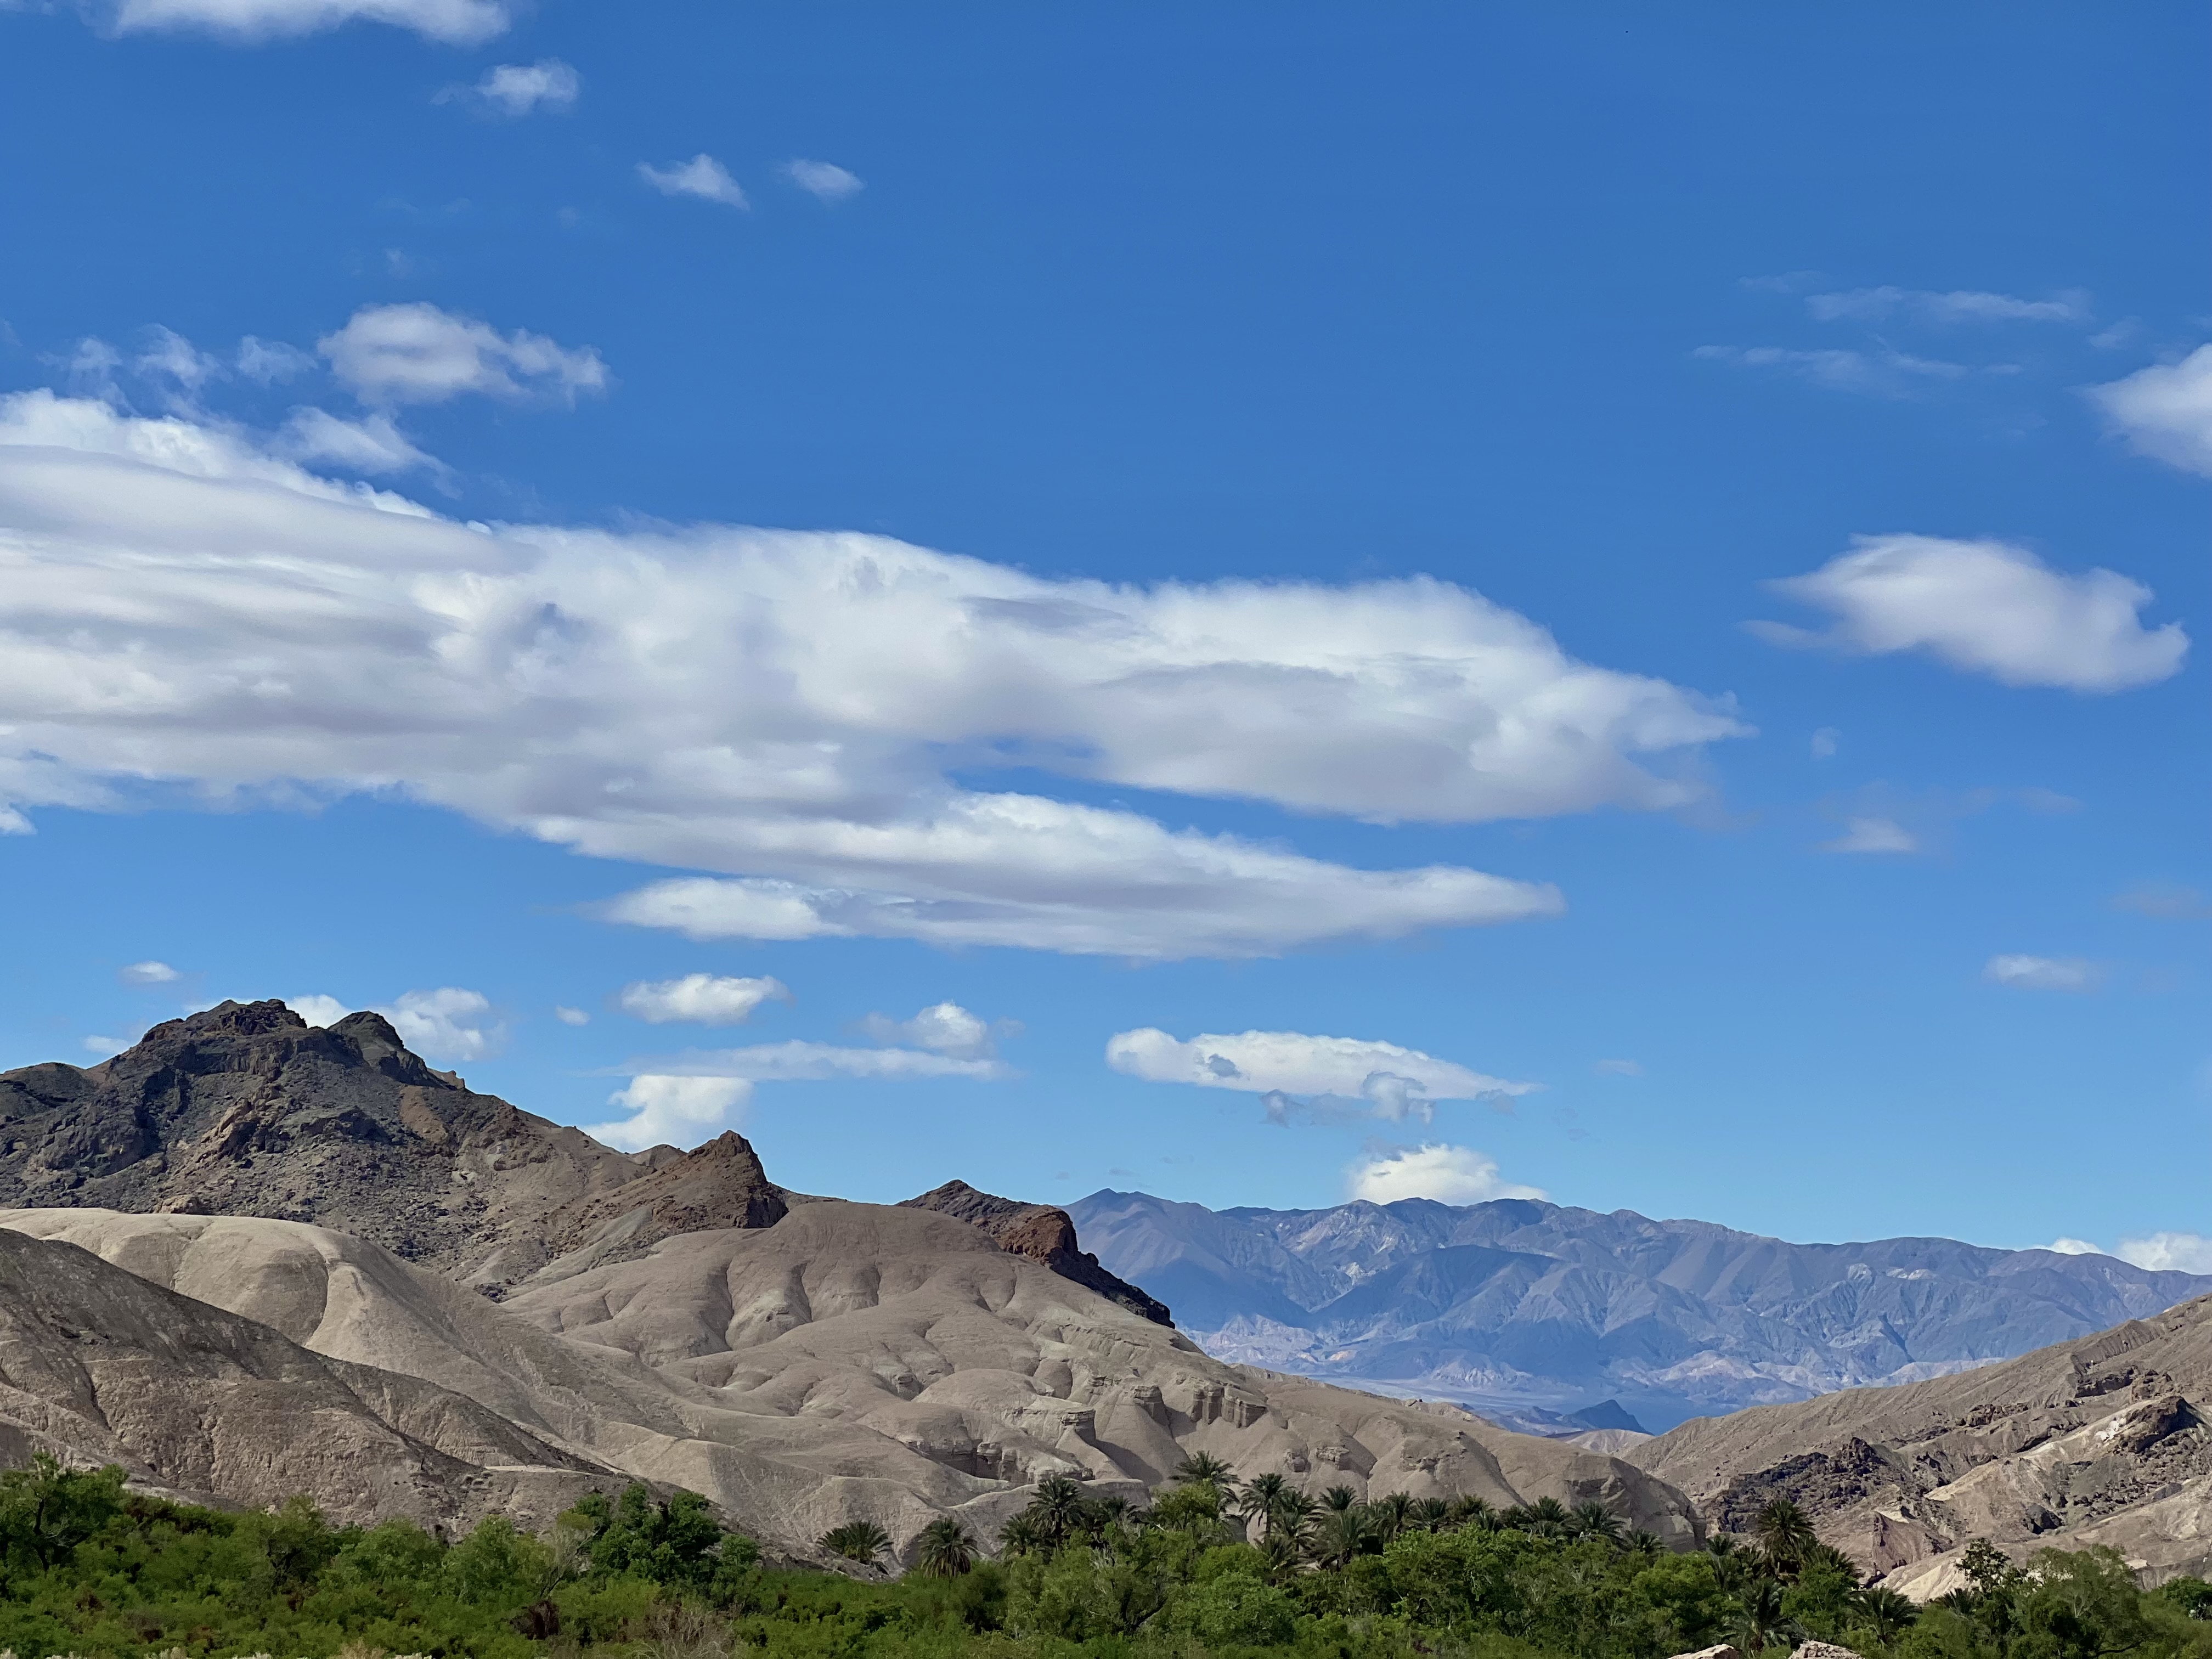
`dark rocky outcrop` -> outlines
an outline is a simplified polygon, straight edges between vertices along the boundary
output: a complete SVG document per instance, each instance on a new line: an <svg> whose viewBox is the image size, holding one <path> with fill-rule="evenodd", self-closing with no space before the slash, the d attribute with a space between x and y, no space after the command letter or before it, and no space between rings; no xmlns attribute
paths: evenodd
<svg viewBox="0 0 2212 1659"><path fill-rule="evenodd" d="M1025 1204L980 1191L956 1179L902 1203L901 1207L926 1209L955 1217L979 1228L1006 1250L1035 1260L1062 1275L1156 1322L1167 1326L1173 1322L1168 1306L1103 1267L1096 1255L1081 1250L1074 1224L1065 1211L1051 1206Z"/></svg>
<svg viewBox="0 0 2212 1659"><path fill-rule="evenodd" d="M493 1290L527 1275L594 1231L642 1211L637 1231L658 1237L691 1225L767 1225L782 1213L747 1145L734 1135L690 1155L664 1146L631 1156L470 1088L458 1075L428 1067L378 1013L357 1012L324 1030L275 1000L219 1006L152 1028L138 1044L95 1067L43 1064L0 1074L0 1206L90 1207L250 1216L310 1222L368 1239L421 1264Z"/></svg>

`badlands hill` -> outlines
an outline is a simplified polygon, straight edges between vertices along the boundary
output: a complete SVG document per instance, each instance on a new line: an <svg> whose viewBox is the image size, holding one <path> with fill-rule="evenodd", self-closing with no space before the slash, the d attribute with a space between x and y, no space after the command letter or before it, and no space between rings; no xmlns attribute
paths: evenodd
<svg viewBox="0 0 2212 1659"><path fill-rule="evenodd" d="M1855 1387L1913 1382L2081 1338L2212 1291L2212 1278L2143 1270L2106 1256L1989 1249L1942 1239L1905 1238L1843 1244L1796 1244L1694 1221L1659 1220L1514 1200L1460 1206L1419 1200L1307 1211L1211 1210L1139 1194L1103 1191L1068 1206L1070 1216L1105 1267L1175 1306L1182 1327L1213 1355L1392 1391L1462 1401L1502 1419L1570 1434L1591 1424L1558 1419L1615 1400L1644 1428Z"/></svg>
<svg viewBox="0 0 2212 1659"><path fill-rule="evenodd" d="M321 1030L267 1003L222 1007L163 1027L101 1067L33 1066L0 1078L0 1455L46 1449L128 1466L142 1484L245 1504L300 1488L349 1520L392 1512L458 1520L496 1507L532 1517L635 1477L702 1491L736 1523L795 1556L842 1521L877 1520L902 1550L929 1520L957 1515L988 1539L1047 1474L1066 1473L1138 1498L1190 1451L1365 1492L1604 1502L1630 1524L1687 1544L1695 1530L1686 1498L1624 1460L1507 1431L1455 1407L1413 1405L1212 1359L1080 1250L1064 1212L945 1188L902 1207L806 1199L772 1187L743 1138L625 1157L429 1070L371 1015Z"/></svg>
<svg viewBox="0 0 2212 1659"><path fill-rule="evenodd" d="M1745 1530L1762 1504L1790 1497L1811 1514L1822 1537L1919 1600L1957 1587L1960 1547L1974 1537L1986 1538L2021 1557L2045 1547L2113 1546L2152 1583L2183 1573L2212 1577L2212 1296L2078 1341L2055 1345L2000 1365L1890 1389L1859 1389L1686 1424L1630 1451L1632 1460L1691 1493L1711 1527Z"/></svg>

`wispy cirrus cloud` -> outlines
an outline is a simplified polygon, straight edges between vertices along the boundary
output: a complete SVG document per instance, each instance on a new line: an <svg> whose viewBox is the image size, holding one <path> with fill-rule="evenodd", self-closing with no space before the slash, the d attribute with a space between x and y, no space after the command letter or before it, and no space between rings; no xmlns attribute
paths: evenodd
<svg viewBox="0 0 2212 1659"><path fill-rule="evenodd" d="M502 33L511 22L508 7L498 0L96 0L88 9L115 33L163 31L205 33L242 44L296 37L331 30L356 21L378 22L405 29L449 45L475 45Z"/></svg>
<svg viewBox="0 0 2212 1659"><path fill-rule="evenodd" d="M836 164L814 160L795 159L785 164L783 171L789 181L822 202L834 204L856 195L864 188L863 181L854 173Z"/></svg>
<svg viewBox="0 0 2212 1659"><path fill-rule="evenodd" d="M1986 290L1925 290L1885 285L1809 294L1804 297L1808 315L1820 321L1852 320L1881 321L1902 317L1939 327L1972 323L2019 322L2080 323L2090 319L2090 296L2083 290L2070 290L2047 298L2033 299Z"/></svg>
<svg viewBox="0 0 2212 1659"><path fill-rule="evenodd" d="M1982 977L1991 983L2013 988L2080 993L2095 990L2106 976L2102 966L2081 957L2053 957L2022 953L1994 955L1984 966Z"/></svg>
<svg viewBox="0 0 2212 1659"><path fill-rule="evenodd" d="M1741 368L1781 373L1828 390L1893 398L1909 398L1932 384L1960 380L1978 371L1966 364L1917 356L1884 347L1868 349L1806 349L1713 344L1695 348L1693 356Z"/></svg>
<svg viewBox="0 0 2212 1659"><path fill-rule="evenodd" d="M527 64L495 65L473 84L443 88L433 101L443 103L466 103L483 112L516 119L534 113L568 113L575 107L581 92L581 76L573 66L556 58Z"/></svg>

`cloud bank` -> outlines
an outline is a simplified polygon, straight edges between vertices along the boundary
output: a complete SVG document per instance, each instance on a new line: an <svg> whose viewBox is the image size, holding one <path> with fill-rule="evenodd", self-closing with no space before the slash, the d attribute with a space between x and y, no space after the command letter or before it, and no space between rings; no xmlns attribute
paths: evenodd
<svg viewBox="0 0 2212 1659"><path fill-rule="evenodd" d="M1280 846L1170 825L1138 811L975 786L994 769L1166 795L1254 800L1298 812L1462 823L1693 802L1698 747L1745 732L1728 708L1662 681L1578 663L1537 625L1464 589L1425 579L1345 586L1235 581L1135 586L1044 577L872 536L706 527L614 531L459 525L386 490L329 480L228 428L37 392L0 398L0 822L21 830L41 805L124 811L149 798L246 805L381 790L597 856L685 872L609 902L608 918L706 938L883 936L1139 957L1238 957L1556 913L1556 890L1454 866L1372 870L1319 860ZM480 383L493 332L478 324L454 353L386 351L355 328L336 356L368 392L419 400Z"/></svg>
<svg viewBox="0 0 2212 1659"><path fill-rule="evenodd" d="M2057 687L2087 693L2109 693L2154 683L2179 672L2191 641L2176 623L2146 629L2138 615L2154 594L2141 584L2105 568L2075 576L2053 570L2027 550L1994 540L1960 540L1902 534L1855 538L1854 550L1808 574L1771 583L1775 591L1832 613L1836 621L1826 634L1769 622L1747 624L1756 635L1778 645L1823 645L1868 655L1921 651L1951 665L2015 686Z"/></svg>
<svg viewBox="0 0 2212 1659"><path fill-rule="evenodd" d="M1116 1033L1106 1045L1106 1060L1113 1070L1148 1081L1186 1084L1263 1095L1271 1120L1285 1122L1295 1109L1326 1115L1363 1115L1389 1121L1432 1121L1435 1103L1444 1099L1509 1102L1539 1085L1500 1079L1395 1043L1281 1031L1249 1031L1236 1035L1203 1034L1184 1042L1153 1027Z"/></svg>

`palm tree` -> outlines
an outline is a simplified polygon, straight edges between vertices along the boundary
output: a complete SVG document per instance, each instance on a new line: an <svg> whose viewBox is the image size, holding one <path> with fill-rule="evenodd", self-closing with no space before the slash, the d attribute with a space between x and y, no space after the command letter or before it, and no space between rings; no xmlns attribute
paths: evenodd
<svg viewBox="0 0 2212 1659"><path fill-rule="evenodd" d="M1279 1473L1268 1472L1256 1476L1243 1484L1235 1495L1237 1507L1248 1520L1257 1519L1263 1523L1263 1536L1272 1536L1277 1527L1277 1512L1287 1491L1291 1490L1286 1477Z"/></svg>
<svg viewBox="0 0 2212 1659"><path fill-rule="evenodd" d="M1389 1494L1379 1499L1371 1500L1368 1506L1369 1516L1376 1533L1385 1542L1398 1536L1407 1529L1413 1503L1410 1496L1403 1492Z"/></svg>
<svg viewBox="0 0 2212 1659"><path fill-rule="evenodd" d="M1051 1547L1051 1541L1043 1528L1029 1511L1025 1510L1010 1518L1002 1528L999 1537L1001 1553L1010 1556L1018 1556L1046 1553Z"/></svg>
<svg viewBox="0 0 2212 1659"><path fill-rule="evenodd" d="M918 1536L915 1571L927 1577L954 1577L970 1571L975 1554L975 1541L957 1521L947 1517L931 1522Z"/></svg>
<svg viewBox="0 0 2212 1659"><path fill-rule="evenodd" d="M890 1547L890 1538L882 1527L870 1521L858 1521L845 1523L823 1534L817 1541L821 1549L857 1563L872 1564Z"/></svg>
<svg viewBox="0 0 2212 1659"><path fill-rule="evenodd" d="M1454 1527L1470 1527L1481 1531L1495 1530L1501 1523L1499 1513L1488 1502L1479 1497L1469 1495L1455 1500L1450 1507L1450 1516L1448 1524Z"/></svg>
<svg viewBox="0 0 2212 1659"><path fill-rule="evenodd" d="M1707 1539L1705 1549L1712 1558L1716 1580L1722 1590L1733 1594L1758 1574L1759 1559L1755 1552L1742 1547L1742 1540L1734 1534L1718 1533Z"/></svg>
<svg viewBox="0 0 2212 1659"><path fill-rule="evenodd" d="M1879 1645L1888 1646L1896 1636L1916 1621L1920 1609L1907 1597L1894 1589L1875 1587L1860 1589L1855 1597L1858 1612L1874 1631Z"/></svg>
<svg viewBox="0 0 2212 1659"><path fill-rule="evenodd" d="M1624 1547L1628 1553L1639 1556L1649 1561L1656 1561L1664 1553L1664 1543L1657 1535L1647 1530L1639 1529L1631 1533L1625 1541Z"/></svg>
<svg viewBox="0 0 2212 1659"><path fill-rule="evenodd" d="M1811 1520L1797 1504L1785 1498L1776 1498L1763 1507L1757 1520L1755 1534L1760 1545L1783 1577L1794 1577L1803 1565L1810 1551L1819 1541Z"/></svg>
<svg viewBox="0 0 2212 1659"><path fill-rule="evenodd" d="M1358 1498L1354 1489L1346 1485L1339 1484L1328 1488L1322 1496L1321 1504L1325 1510L1335 1512L1347 1511L1357 1506Z"/></svg>
<svg viewBox="0 0 2212 1659"><path fill-rule="evenodd" d="M1081 1485L1065 1474L1055 1474L1041 1481L1029 1510L1055 1550L1083 1523L1085 1498Z"/></svg>
<svg viewBox="0 0 2212 1659"><path fill-rule="evenodd" d="M1735 1630L1735 1645L1745 1653L1756 1656L1771 1643L1790 1648L1803 1637L1802 1630L1783 1613L1783 1586L1772 1578L1760 1577L1746 1587L1738 1598L1739 1613Z"/></svg>
<svg viewBox="0 0 2212 1659"><path fill-rule="evenodd" d="M1416 1501L1409 1509L1407 1519L1410 1526L1431 1534L1443 1530L1451 1518L1453 1505L1446 1500L1436 1497Z"/></svg>
<svg viewBox="0 0 2212 1659"><path fill-rule="evenodd" d="M1592 1500L1578 1505L1571 1511L1571 1524L1577 1534L1587 1538L1597 1538L1618 1545L1623 1540L1622 1522L1601 1502Z"/></svg>
<svg viewBox="0 0 2212 1659"><path fill-rule="evenodd" d="M1201 1450L1185 1456L1172 1473L1171 1480L1179 1484L1206 1484L1219 1488L1226 1486L1232 1479L1233 1470L1231 1465Z"/></svg>
<svg viewBox="0 0 2212 1659"><path fill-rule="evenodd" d="M1266 1560L1265 1576L1268 1583L1280 1586L1292 1577L1298 1570L1304 1553L1300 1540L1287 1532L1279 1533L1271 1532L1265 1539L1261 1547Z"/></svg>
<svg viewBox="0 0 2212 1659"><path fill-rule="evenodd" d="M1575 1524L1573 1515L1559 1499L1547 1497L1528 1507L1527 1529L1535 1535L1552 1538L1563 1538L1571 1534Z"/></svg>
<svg viewBox="0 0 2212 1659"><path fill-rule="evenodd" d="M1308 1543L1309 1554L1318 1565L1340 1568L1364 1552L1376 1536L1370 1516L1364 1508L1356 1506L1345 1508L1324 1507Z"/></svg>

